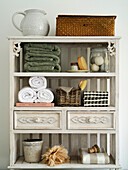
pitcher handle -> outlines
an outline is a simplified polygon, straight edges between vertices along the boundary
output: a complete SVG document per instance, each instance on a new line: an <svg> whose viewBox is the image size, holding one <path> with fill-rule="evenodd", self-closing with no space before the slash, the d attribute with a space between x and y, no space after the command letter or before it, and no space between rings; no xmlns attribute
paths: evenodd
<svg viewBox="0 0 128 170"><path fill-rule="evenodd" d="M47 13L43 10L42 11L42 12L45 16Z"/></svg>
<svg viewBox="0 0 128 170"><path fill-rule="evenodd" d="M17 29L22 32L24 31L18 26L17 25L15 22L15 19L16 15L20 14L24 16L27 15L23 12L17 12L13 14L12 18L12 22L16 29Z"/></svg>

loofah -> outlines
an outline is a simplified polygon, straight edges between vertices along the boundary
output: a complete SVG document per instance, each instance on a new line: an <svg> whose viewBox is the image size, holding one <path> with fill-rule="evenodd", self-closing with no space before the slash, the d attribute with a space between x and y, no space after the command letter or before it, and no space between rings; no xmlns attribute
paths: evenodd
<svg viewBox="0 0 128 170"><path fill-rule="evenodd" d="M45 153L46 154L42 155L44 165L45 164L47 164L47 165L52 167L53 166L65 163L68 163L70 158L69 158L67 149L66 149L62 146L54 145L56 146L52 146L54 147L48 149Z"/></svg>

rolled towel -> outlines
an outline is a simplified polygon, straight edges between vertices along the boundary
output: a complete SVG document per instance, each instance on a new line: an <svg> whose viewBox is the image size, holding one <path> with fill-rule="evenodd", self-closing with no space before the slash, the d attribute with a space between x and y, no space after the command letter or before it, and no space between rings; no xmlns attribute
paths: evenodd
<svg viewBox="0 0 128 170"><path fill-rule="evenodd" d="M21 89L18 94L18 98L19 102L25 103L23 102L28 103L34 103L37 98L37 94L36 93L32 88L28 87L25 87Z"/></svg>
<svg viewBox="0 0 128 170"><path fill-rule="evenodd" d="M52 90L46 89L42 89L37 92L38 102L41 102L50 103L54 100L54 96L52 92L50 91Z"/></svg>
<svg viewBox="0 0 128 170"><path fill-rule="evenodd" d="M46 88L47 86L47 81L45 77L31 77L29 80L29 85L33 88L35 89L33 90L37 90L41 88Z"/></svg>
<svg viewBox="0 0 128 170"><path fill-rule="evenodd" d="M100 152L102 153L90 153L92 154L88 153L88 152L86 148L82 148L80 149L80 153L81 159L83 164L109 164L110 162L110 158L108 154L106 152L102 151Z"/></svg>

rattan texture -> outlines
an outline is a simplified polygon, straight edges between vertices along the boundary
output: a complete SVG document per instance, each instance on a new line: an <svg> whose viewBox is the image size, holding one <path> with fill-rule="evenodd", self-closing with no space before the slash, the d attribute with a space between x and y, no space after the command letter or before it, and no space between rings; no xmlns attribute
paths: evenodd
<svg viewBox="0 0 128 170"><path fill-rule="evenodd" d="M95 17L84 17L76 16L78 17L73 16L69 17L61 17L61 16L56 18L56 35L59 36L114 36L115 34L115 16Z"/></svg>
<svg viewBox="0 0 128 170"><path fill-rule="evenodd" d="M56 90L57 94L57 105L60 106L79 106L80 104L80 90L78 88L74 88L68 93L67 93L61 89L58 89Z"/></svg>

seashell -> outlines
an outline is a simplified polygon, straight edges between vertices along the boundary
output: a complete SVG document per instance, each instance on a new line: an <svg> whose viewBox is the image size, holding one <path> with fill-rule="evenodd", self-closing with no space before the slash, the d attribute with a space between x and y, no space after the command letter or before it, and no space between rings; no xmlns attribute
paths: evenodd
<svg viewBox="0 0 128 170"><path fill-rule="evenodd" d="M102 56L99 56L95 58L95 64L99 66L103 64L104 62L104 60Z"/></svg>
<svg viewBox="0 0 128 170"><path fill-rule="evenodd" d="M99 66L95 64L92 64L91 66L91 70L96 72L99 71Z"/></svg>

